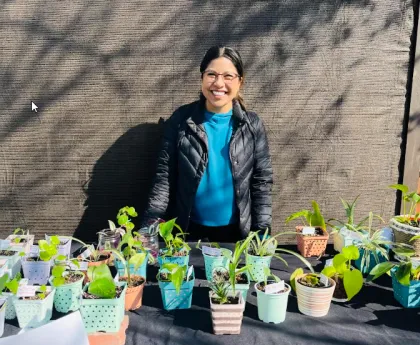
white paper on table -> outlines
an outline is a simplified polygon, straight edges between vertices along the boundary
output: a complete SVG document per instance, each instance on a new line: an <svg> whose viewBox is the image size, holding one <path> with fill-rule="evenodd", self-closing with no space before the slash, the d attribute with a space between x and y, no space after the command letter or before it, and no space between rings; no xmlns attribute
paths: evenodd
<svg viewBox="0 0 420 345"><path fill-rule="evenodd" d="M47 324L34 329L23 329L19 334L0 339L0 345L14 345L19 344L42 345L89 345L88 337L79 311L76 311L57 320L51 321Z"/></svg>
<svg viewBox="0 0 420 345"><path fill-rule="evenodd" d="M302 232L301 231L302 235L310 235L315 234L315 228L313 227L303 227Z"/></svg>

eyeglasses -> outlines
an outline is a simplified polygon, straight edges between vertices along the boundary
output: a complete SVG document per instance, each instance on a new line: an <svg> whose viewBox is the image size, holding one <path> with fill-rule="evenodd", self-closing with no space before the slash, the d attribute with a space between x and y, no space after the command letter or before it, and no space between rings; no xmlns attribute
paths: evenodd
<svg viewBox="0 0 420 345"><path fill-rule="evenodd" d="M240 77L238 74L232 73L226 72L228 73L217 73L213 71L206 71L204 72L203 73L203 79L207 82L214 82L217 80L218 76L222 76L223 80L226 84L232 83L234 79Z"/></svg>

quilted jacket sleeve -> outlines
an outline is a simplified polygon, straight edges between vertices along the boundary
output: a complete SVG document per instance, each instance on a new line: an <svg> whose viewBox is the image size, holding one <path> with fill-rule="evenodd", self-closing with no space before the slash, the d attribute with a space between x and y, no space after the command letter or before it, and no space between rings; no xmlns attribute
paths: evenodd
<svg viewBox="0 0 420 345"><path fill-rule="evenodd" d="M178 110L166 121L165 125L162 146L157 161L156 174L149 194L148 203L143 218L142 223L144 227L149 221L159 218L164 218L168 207L171 189L174 188L176 181L176 166L178 127Z"/></svg>
<svg viewBox="0 0 420 345"><path fill-rule="evenodd" d="M272 217L272 198L271 193L273 181L273 174L268 142L266 132L262 122L259 118L255 126L255 139L254 164L251 182L251 230L264 230L271 227Z"/></svg>

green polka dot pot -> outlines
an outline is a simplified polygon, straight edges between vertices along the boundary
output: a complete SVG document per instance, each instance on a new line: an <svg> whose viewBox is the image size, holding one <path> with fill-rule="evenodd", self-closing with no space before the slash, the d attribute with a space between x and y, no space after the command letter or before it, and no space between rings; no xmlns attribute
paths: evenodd
<svg viewBox="0 0 420 345"><path fill-rule="evenodd" d="M87 333L104 332L118 332L124 317L125 296L126 294L127 286L125 282L120 282L115 285L124 287L122 292L118 298L110 299L81 299L80 304L80 311L85 328ZM89 284L84 287L84 291L87 291Z"/></svg>
<svg viewBox="0 0 420 345"><path fill-rule="evenodd" d="M5 312L5 317L8 321L9 320L16 318L16 313L14 305L14 294L9 292L3 292L2 295L3 297L7 297L7 302Z"/></svg>
<svg viewBox="0 0 420 345"><path fill-rule="evenodd" d="M246 256L246 265L250 265L249 272L252 280L257 282L264 281L265 277L264 272L264 268L270 268L271 260L272 260L272 256L256 256L248 254Z"/></svg>
<svg viewBox="0 0 420 345"><path fill-rule="evenodd" d="M159 281L159 287L160 287L164 310L183 309L187 309L191 307L193 289L194 285L195 278L193 273L189 281L183 283L180 291L178 295L176 291L175 287L172 282Z"/></svg>
<svg viewBox="0 0 420 345"><path fill-rule="evenodd" d="M54 306L57 311L63 313L67 313L71 311L79 310L80 304L80 299L82 294L84 274L80 272L80 279L74 283L66 284L56 287L56 291L54 299ZM52 280L51 278L50 283L51 285Z"/></svg>
<svg viewBox="0 0 420 345"><path fill-rule="evenodd" d="M218 267L223 267L227 269L228 268L229 260L224 256L214 256L208 255L203 253L204 260L205 266L205 270L206 278L208 281L212 281L213 274L213 270ZM230 254L233 252L229 250Z"/></svg>
<svg viewBox="0 0 420 345"><path fill-rule="evenodd" d="M20 328L35 328L43 325L49 322L51 318L52 314L54 297L56 291L54 287L44 300L24 300L14 297L14 304L19 325Z"/></svg>

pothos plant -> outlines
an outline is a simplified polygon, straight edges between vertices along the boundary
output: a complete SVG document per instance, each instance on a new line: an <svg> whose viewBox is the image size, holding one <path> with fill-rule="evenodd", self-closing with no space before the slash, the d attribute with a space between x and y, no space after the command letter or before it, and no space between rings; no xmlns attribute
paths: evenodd
<svg viewBox="0 0 420 345"><path fill-rule="evenodd" d="M187 273L188 269L186 265L179 265L175 263L164 263L161 267L158 273L157 278L158 281L171 281L174 286L177 294L179 294L183 283L187 278Z"/></svg>
<svg viewBox="0 0 420 345"><path fill-rule="evenodd" d="M18 291L19 283L22 277L20 272L18 273L17 273L13 279L9 280L9 275L7 274L3 275L1 279L5 279L5 282L0 284L0 293L5 292L9 292L15 295L16 295L17 291ZM7 277L8 278L3 278L3 277Z"/></svg>
<svg viewBox="0 0 420 345"><path fill-rule="evenodd" d="M123 228L127 231L132 231L135 226L133 222L132 224L131 218L133 218L139 216L134 207L124 206L126 207L121 208L118 213L116 219L117 217L117 222L120 227L118 229L115 224L115 223L108 219L110 230L115 232L120 229Z"/></svg>
<svg viewBox="0 0 420 345"><path fill-rule="evenodd" d="M398 216L394 216L393 218L400 223L407 224L416 227L420 227L420 213L416 213L416 207L420 202L420 195L415 192L409 192L408 186L401 184L395 184L388 187L396 190L401 191L402 195L403 205L403 214Z"/></svg>
<svg viewBox="0 0 420 345"><path fill-rule="evenodd" d="M165 248L160 252L159 256L185 256L191 249L189 245L185 241L185 237L186 233L183 232L179 225L176 224L176 218L167 221L159 224L159 233L161 237L165 243ZM179 232L174 236L172 232L175 226Z"/></svg>
<svg viewBox="0 0 420 345"><path fill-rule="evenodd" d="M304 224L309 226L312 227L319 227L325 231L326 229L326 225L325 220L323 216L320 211L319 205L316 201L312 200L312 205L313 211L308 210L304 209L294 213L289 216L286 220L286 224L293 220L298 219L296 218L301 218Z"/></svg>
<svg viewBox="0 0 420 345"><path fill-rule="evenodd" d="M46 240L39 240L38 243L39 249L39 253L38 257L43 261L47 261L46 262L51 260L57 255L58 251L58 246L60 243L60 239L56 236L51 236L48 243ZM27 255L23 251L18 255L23 256Z"/></svg>
<svg viewBox="0 0 420 345"><path fill-rule="evenodd" d="M53 268L51 273L52 275L52 281L51 281L53 286L58 287L65 284L66 282L66 275L71 274L75 274L81 277L85 276L82 272L78 271L74 271L66 259L68 259L63 255L59 255L56 260L56 264ZM79 261L76 259L71 259L70 261L74 266L79 267L80 267Z"/></svg>
<svg viewBox="0 0 420 345"><path fill-rule="evenodd" d="M116 297L116 285L109 268L106 264L101 264L97 266L92 266L88 267L87 275L90 281L87 291L90 294L102 299L112 299Z"/></svg>

